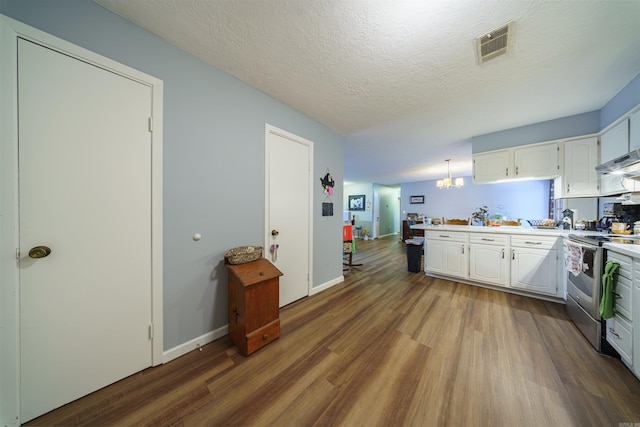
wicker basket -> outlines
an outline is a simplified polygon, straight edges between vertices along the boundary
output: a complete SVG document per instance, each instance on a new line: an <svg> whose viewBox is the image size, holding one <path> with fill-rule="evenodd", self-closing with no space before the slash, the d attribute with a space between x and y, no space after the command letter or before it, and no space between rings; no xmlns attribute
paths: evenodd
<svg viewBox="0 0 640 427"><path fill-rule="evenodd" d="M528 223L533 227L535 227L539 229L553 229L557 227L559 225L555 222L549 222L549 220L527 220Z"/></svg>
<svg viewBox="0 0 640 427"><path fill-rule="evenodd" d="M224 254L226 264L242 264L254 261L258 259L262 256L262 246L242 246L227 250Z"/></svg>

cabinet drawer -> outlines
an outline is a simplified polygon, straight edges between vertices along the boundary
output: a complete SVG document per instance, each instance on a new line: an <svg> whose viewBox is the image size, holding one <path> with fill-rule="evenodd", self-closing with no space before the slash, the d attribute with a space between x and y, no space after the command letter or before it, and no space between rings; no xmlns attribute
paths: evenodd
<svg viewBox="0 0 640 427"><path fill-rule="evenodd" d="M425 236L427 240L442 240L458 242L466 242L468 234L463 232L453 232L444 230L438 231L434 231L428 230Z"/></svg>
<svg viewBox="0 0 640 427"><path fill-rule="evenodd" d="M612 261L618 263L620 266L617 272L619 277L624 277L630 280L632 279L632 258L628 256L608 250L607 253L607 261Z"/></svg>
<svg viewBox="0 0 640 427"><path fill-rule="evenodd" d="M280 320L277 319L252 332L246 336L246 350L247 356L274 340L280 336Z"/></svg>
<svg viewBox="0 0 640 427"><path fill-rule="evenodd" d="M469 238L469 242L473 244L493 245L504 246L508 244L509 239L509 235L499 235L488 233L470 233Z"/></svg>
<svg viewBox="0 0 640 427"><path fill-rule="evenodd" d="M543 249L554 249L559 237L549 236L524 235L522 236L511 236L511 246L516 247L536 248Z"/></svg>
<svg viewBox="0 0 640 427"><path fill-rule="evenodd" d="M626 361L631 362L633 354L632 349L632 325L624 320L621 316L616 316L607 320L606 327L607 327L606 336L607 340L620 354Z"/></svg>
<svg viewBox="0 0 640 427"><path fill-rule="evenodd" d="M627 319L631 321L633 320L632 315L632 308L633 304L632 293L632 281L620 275L616 284L615 291L615 301L614 305L616 312L622 315Z"/></svg>

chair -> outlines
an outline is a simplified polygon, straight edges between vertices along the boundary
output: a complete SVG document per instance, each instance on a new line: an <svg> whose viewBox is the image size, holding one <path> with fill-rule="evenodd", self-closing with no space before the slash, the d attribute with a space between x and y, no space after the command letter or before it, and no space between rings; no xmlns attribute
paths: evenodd
<svg viewBox="0 0 640 427"><path fill-rule="evenodd" d="M503 226L520 226L520 219L516 220L518 221L513 221L503 220L502 223Z"/></svg>
<svg viewBox="0 0 640 427"><path fill-rule="evenodd" d="M447 225L470 225L470 218L464 219L445 219L443 216L442 220L442 224Z"/></svg>

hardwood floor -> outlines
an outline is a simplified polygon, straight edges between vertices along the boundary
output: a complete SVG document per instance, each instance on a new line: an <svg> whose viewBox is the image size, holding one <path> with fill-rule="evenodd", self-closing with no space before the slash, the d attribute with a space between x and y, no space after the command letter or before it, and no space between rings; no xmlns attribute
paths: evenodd
<svg viewBox="0 0 640 427"><path fill-rule="evenodd" d="M216 426L223 425L287 426L617 426L621 423L640 423L640 383L619 360L597 354L565 314L564 305L461 284L408 272L404 245L397 236L371 241L358 241L354 261L365 265L345 271L345 283L281 309L281 337L247 358L241 356L225 337L164 365L141 372L32 421L29 425L136 425Z"/></svg>

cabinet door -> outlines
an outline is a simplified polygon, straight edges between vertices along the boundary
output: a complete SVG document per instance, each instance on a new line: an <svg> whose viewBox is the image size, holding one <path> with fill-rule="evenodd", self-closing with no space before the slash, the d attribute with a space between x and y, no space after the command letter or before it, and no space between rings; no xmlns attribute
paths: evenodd
<svg viewBox="0 0 640 427"><path fill-rule="evenodd" d="M636 314L635 326L633 329L633 335L632 339L633 345L633 365L634 371L640 379L640 323L639 321L640 317ZM640 257L634 258L632 274L633 274L633 307L637 314L640 313Z"/></svg>
<svg viewBox="0 0 640 427"><path fill-rule="evenodd" d="M615 314L614 317L606 320L606 339L618 352L623 360L627 361L627 364L631 364L633 360L633 328L631 324L626 321L622 316Z"/></svg>
<svg viewBox="0 0 640 427"><path fill-rule="evenodd" d="M598 197L598 175L595 168L598 164L598 152L597 137L566 141L564 159L565 195L569 197Z"/></svg>
<svg viewBox="0 0 640 427"><path fill-rule="evenodd" d="M426 262L425 271L431 272L454 277L467 278L468 262L468 252L465 243L444 241L440 240L427 240L426 245Z"/></svg>
<svg viewBox="0 0 640 427"><path fill-rule="evenodd" d="M603 196L616 195L639 190L634 190L635 186L634 180L627 178L614 174L608 174L600 176L600 195Z"/></svg>
<svg viewBox="0 0 640 427"><path fill-rule="evenodd" d="M640 111L635 112L630 118L629 131L629 151L637 150L640 149Z"/></svg>
<svg viewBox="0 0 640 427"><path fill-rule="evenodd" d="M550 179L559 175L559 151L557 143L550 143L523 147L514 149L514 163L515 165L514 178L520 178Z"/></svg>
<svg viewBox="0 0 640 427"><path fill-rule="evenodd" d="M511 277L511 287L517 288L533 292L552 295L556 295L557 291L557 264L556 249L552 250L531 248L512 248Z"/></svg>
<svg viewBox="0 0 640 427"><path fill-rule="evenodd" d="M499 180L503 180L512 177L511 164L511 150L499 150L490 152L477 154L473 155L473 182L478 184L495 182Z"/></svg>
<svg viewBox="0 0 640 427"><path fill-rule="evenodd" d="M508 286L509 279L508 274L508 255L504 246L471 244L469 251L469 278L478 281L501 286Z"/></svg>
<svg viewBox="0 0 640 427"><path fill-rule="evenodd" d="M601 137L601 157L600 162L603 163L612 160L629 152L629 120L628 118L606 132Z"/></svg>

